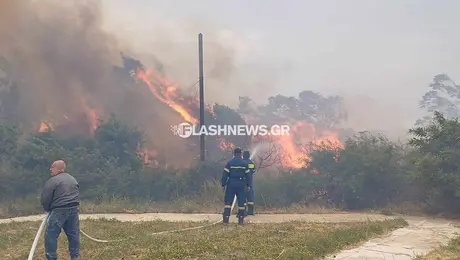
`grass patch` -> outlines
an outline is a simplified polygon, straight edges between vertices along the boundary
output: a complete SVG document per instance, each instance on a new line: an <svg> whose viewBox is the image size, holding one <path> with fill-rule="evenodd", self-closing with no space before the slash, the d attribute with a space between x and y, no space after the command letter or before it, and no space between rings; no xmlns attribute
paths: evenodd
<svg viewBox="0 0 460 260"><path fill-rule="evenodd" d="M460 260L460 236L458 236L458 237L451 240L446 246L442 246L432 251L425 255L416 257L415 260Z"/></svg>
<svg viewBox="0 0 460 260"><path fill-rule="evenodd" d="M191 222L167 222L163 221L141 222L122 222L114 220L81 220L81 229L97 239L116 240L126 236L131 238L127 241L118 242L107 244L96 243L82 236L81 241L81 259L96 259L103 260L122 259L126 260L135 259L301 259L305 260L319 258L393 230L408 225L404 219L393 219L377 222L343 223L313 223L296 221L283 223L261 224L248 224L241 227L235 224L224 226L220 224L202 229L153 236L148 234L156 232L203 225L203 223ZM0 254L3 260L26 259L40 222L24 222L16 223L0 224ZM67 259L67 240L63 233L60 238L58 251L60 259ZM43 239L40 240L35 256L40 259L44 256Z"/></svg>

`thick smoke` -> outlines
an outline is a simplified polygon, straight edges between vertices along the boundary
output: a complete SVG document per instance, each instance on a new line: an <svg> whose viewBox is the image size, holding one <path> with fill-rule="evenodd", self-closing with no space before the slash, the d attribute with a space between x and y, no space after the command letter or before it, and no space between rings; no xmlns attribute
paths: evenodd
<svg viewBox="0 0 460 260"><path fill-rule="evenodd" d="M0 55L8 60L9 76L18 83L19 95L19 105L21 121L36 124L42 120L59 121L66 117L78 116L90 109L96 109L107 100L107 93L110 93L110 73L118 55L116 41L101 29L101 7L94 1L88 2L79 0L71 1L57 1L5 0L0 2Z"/></svg>
<svg viewBox="0 0 460 260"><path fill-rule="evenodd" d="M368 131L381 133L392 140L403 140L408 138L407 129L413 127L415 121L414 118L418 118L423 115L420 113L414 113L413 109L407 109L407 105L400 104L396 101L382 98L383 99L373 99L364 95L345 93L342 95L344 98L344 103L348 115L347 122L342 126L352 128L359 131ZM364 107L367 109L362 109Z"/></svg>
<svg viewBox="0 0 460 260"><path fill-rule="evenodd" d="M97 116L106 117L113 113L131 125L137 126L146 133L148 140L156 151L170 157L166 161L190 163L199 150L195 144L173 135L170 129L170 125L182 123L183 119L173 110L153 97L147 87L141 82L137 84L126 74L114 68L121 65L120 51L133 56L149 67L154 68L180 84L185 93L191 95L196 94L198 77L197 32L203 32L205 39L205 71L206 97L207 101L217 101L227 104L237 104L239 95L250 96L262 99L270 94L269 87L275 85L274 73L266 70L262 73L252 73L258 69L253 66L248 73L237 69L245 66L240 63L244 54L251 49L250 38L220 30L208 24L173 24L158 23L148 23L152 27L147 26L138 19L125 27L141 28L135 33L128 33L122 30L106 30L107 21L103 15L103 8L95 1L70 0L66 1L5 0L0 3L0 56L5 58L7 66L0 61L0 69L4 70L8 66L8 75L18 86L18 99L19 121L24 124L23 130L36 131L41 121L47 121L59 126L72 123L71 131L80 124L87 130L90 112L97 111ZM259 84L255 84L255 78L264 79ZM141 38L149 39L140 46ZM118 28L123 28L123 24L118 24ZM115 18L123 20L123 16Z"/></svg>
<svg viewBox="0 0 460 260"><path fill-rule="evenodd" d="M178 46L170 43L171 38L158 31L156 36L162 39L163 49L157 46L137 52L129 51L131 39L121 34L116 35L103 29L104 18L102 6L96 1L69 0L63 1L4 0L0 2L0 76L7 70L7 77L16 83L18 92L18 104L9 110L18 109L16 120L20 122L25 132L36 132L42 121L48 121L52 126L67 125L64 132L75 130L80 126L87 133L91 112L94 112L103 119L113 114L130 124L137 126L146 133L148 140L155 150L174 158L165 158L166 161L188 161L194 158L198 147L188 147L185 140L171 134L170 125L182 123L182 118L174 111L154 98L145 85L141 83L135 84L127 74L116 73L115 66L122 66L120 53L137 54L136 58L153 67L164 67L166 75L176 79L180 83L187 82L187 75L194 75L193 84L197 79L197 70L189 67L192 55L196 67L196 35L191 39L189 47L176 52L176 56L163 52L167 46ZM224 46L216 45L207 49L206 60L208 64L207 77L212 81L226 82L232 70L232 65L234 61L233 52ZM145 59L155 57L150 64ZM120 42L129 44L121 46ZM170 53L177 49L172 48Z"/></svg>
<svg viewBox="0 0 460 260"><path fill-rule="evenodd" d="M181 20L154 14L150 16L137 15L133 17L125 13L114 13L112 19L108 19L106 25L122 44L135 52L130 53L136 57L142 57L142 61L152 66L156 65L157 61L161 61L161 67L172 80L179 82L181 88L191 95L198 95L198 33L204 33L204 56L205 96L206 102L212 103L216 102L234 107L238 102L238 96L250 96L259 102L264 102L271 95L276 94L275 87L277 83L280 68L271 64L265 64L254 60L261 51L264 44L256 34L242 31L238 32L227 30L212 23L190 19Z"/></svg>

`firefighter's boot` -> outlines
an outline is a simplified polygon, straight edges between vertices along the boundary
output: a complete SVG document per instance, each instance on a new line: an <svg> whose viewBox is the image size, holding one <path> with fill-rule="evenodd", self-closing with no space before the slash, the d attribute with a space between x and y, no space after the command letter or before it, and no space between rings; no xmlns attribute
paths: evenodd
<svg viewBox="0 0 460 260"><path fill-rule="evenodd" d="M223 215L223 224L228 224L229 222L229 216Z"/></svg>
<svg viewBox="0 0 460 260"><path fill-rule="evenodd" d="M244 216L238 216L238 223L239 225L243 225L244 223Z"/></svg>
<svg viewBox="0 0 460 260"><path fill-rule="evenodd" d="M248 204L248 209L247 214L251 216L255 215L254 214L254 204L250 202Z"/></svg>

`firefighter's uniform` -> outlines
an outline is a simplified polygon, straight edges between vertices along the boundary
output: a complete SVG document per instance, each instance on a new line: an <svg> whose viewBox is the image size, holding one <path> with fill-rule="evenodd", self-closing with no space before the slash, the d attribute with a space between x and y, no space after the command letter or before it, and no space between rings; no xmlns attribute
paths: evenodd
<svg viewBox="0 0 460 260"><path fill-rule="evenodd" d="M223 216L223 223L226 224L229 222L229 218L231 213L231 208L233 201L235 195L236 195L238 204L238 220L239 224L243 224L245 213L245 209L246 193L248 188L252 185L252 181L249 168L248 163L241 158L241 149L237 148L234 151L234 158L228 161L225 166L224 169L221 182L222 187L225 187L225 195L224 199L225 205Z"/></svg>
<svg viewBox="0 0 460 260"><path fill-rule="evenodd" d="M254 215L254 196L253 179L255 171L255 166L254 162L250 159L250 155L249 151L245 151L243 154L243 160L244 160L248 163L248 167L250 171L251 184L249 190L247 194L247 198L246 202L247 204L247 214L250 215Z"/></svg>

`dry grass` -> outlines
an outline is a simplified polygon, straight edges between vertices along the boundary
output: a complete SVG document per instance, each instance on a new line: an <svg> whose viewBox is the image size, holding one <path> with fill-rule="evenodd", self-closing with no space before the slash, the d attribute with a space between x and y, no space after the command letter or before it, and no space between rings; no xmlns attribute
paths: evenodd
<svg viewBox="0 0 460 260"><path fill-rule="evenodd" d="M242 227L235 224L225 226L221 224L201 229L153 236L148 234L160 231L203 225L203 223L154 221L150 222L121 222L114 220L85 220L81 222L81 228L92 236L101 239L115 240L125 237L130 237L129 241L106 244L96 243L82 236L81 243L81 259L92 259L105 260L122 259L126 260L135 259L304 259L316 259L369 239L373 237L407 225L403 218L376 222L346 223L335 224L331 223L321 224L302 222L290 222L275 224L248 224ZM26 259L40 222L5 223L0 225L0 254L3 260ZM60 259L68 259L67 252L67 243L65 235L61 235L58 252ZM35 259L44 259L43 241L40 240Z"/></svg>
<svg viewBox="0 0 460 260"><path fill-rule="evenodd" d="M161 203L157 202L135 201L122 198L112 198L112 199L97 203L90 201L82 201L80 211L82 214L103 213L193 213L210 213L221 214L223 210L223 202L217 201L210 201L184 198L179 200ZM38 198L30 198L11 201L7 203L0 204L0 218L6 218L15 217L38 214L42 214L43 210L39 202ZM312 205L307 206L303 205L294 205L283 208L269 208L256 205L256 211L259 213L282 214L291 213L316 213L320 214L341 212L335 209Z"/></svg>
<svg viewBox="0 0 460 260"><path fill-rule="evenodd" d="M113 198L97 203L90 201L83 201L79 211L83 214L104 213L198 213L221 214L223 210L223 203L218 199L212 201L204 199L190 198L185 198L169 202L136 201L123 198ZM0 203L0 218L6 218L24 216L44 213L37 198L29 198L10 201L7 203ZM265 207L258 204L256 206L256 212L260 214L316 214L345 213L337 209L311 204L312 205L295 204L288 207L276 208ZM407 204L396 206L388 206L382 209L359 211L363 213L374 213L388 215L402 215L423 216L421 205Z"/></svg>
<svg viewBox="0 0 460 260"><path fill-rule="evenodd" d="M419 256L414 259L419 260L460 260L460 236L456 238L451 240L448 245L440 247L423 256Z"/></svg>
<svg viewBox="0 0 460 260"><path fill-rule="evenodd" d="M423 204L417 204L410 202L404 202L398 205L388 205L384 208L378 210L377 212L384 215L400 215L421 216L427 216L427 215L424 211L425 205Z"/></svg>

